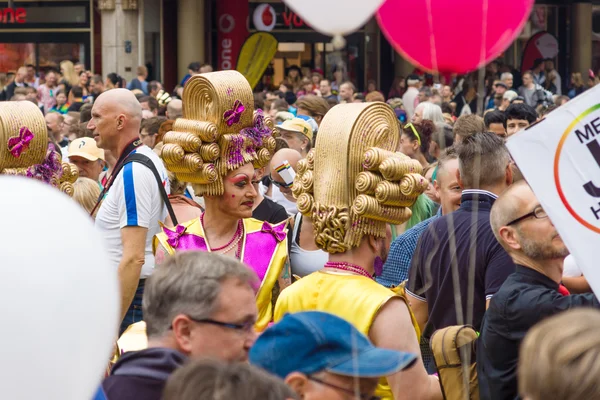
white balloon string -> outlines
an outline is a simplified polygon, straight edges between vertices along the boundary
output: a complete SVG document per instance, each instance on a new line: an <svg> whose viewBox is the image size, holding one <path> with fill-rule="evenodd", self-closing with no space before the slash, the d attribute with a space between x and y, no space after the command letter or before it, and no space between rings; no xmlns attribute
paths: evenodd
<svg viewBox="0 0 600 400"><path fill-rule="evenodd" d="M433 22L432 9L431 0L426 0L426 4L428 16L428 22L430 34L430 49L432 61L432 67L433 71L438 72L437 58L435 42L435 37L433 33Z"/></svg>

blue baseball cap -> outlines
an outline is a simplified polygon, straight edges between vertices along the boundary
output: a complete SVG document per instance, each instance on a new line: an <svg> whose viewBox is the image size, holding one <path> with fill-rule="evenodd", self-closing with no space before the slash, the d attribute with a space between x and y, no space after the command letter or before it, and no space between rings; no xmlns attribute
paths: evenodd
<svg viewBox="0 0 600 400"><path fill-rule="evenodd" d="M258 338L249 353L250 363L260 367L271 373L283 378L293 372L300 372L308 375L323 371L345 376L364 378L377 378L390 375L413 365L418 357L414 354L374 347L369 339L348 322L334 315L322 312L311 311L285 315L280 321L263 332Z"/></svg>

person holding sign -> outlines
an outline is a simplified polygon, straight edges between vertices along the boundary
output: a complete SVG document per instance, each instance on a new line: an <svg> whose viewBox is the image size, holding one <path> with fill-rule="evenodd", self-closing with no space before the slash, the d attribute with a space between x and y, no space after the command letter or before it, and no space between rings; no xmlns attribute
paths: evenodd
<svg viewBox="0 0 600 400"><path fill-rule="evenodd" d="M492 299L483 321L477 351L477 365L481 399L513 399L518 395L517 367L520 344L528 330L537 323L545 318L575 307L600 307L600 303L592 293L572 295L561 284L564 258L569 255L569 251L546 212L531 189L525 181L520 181L507 189L493 205L490 218L493 231L497 239L516 263L516 272L510 275Z"/></svg>

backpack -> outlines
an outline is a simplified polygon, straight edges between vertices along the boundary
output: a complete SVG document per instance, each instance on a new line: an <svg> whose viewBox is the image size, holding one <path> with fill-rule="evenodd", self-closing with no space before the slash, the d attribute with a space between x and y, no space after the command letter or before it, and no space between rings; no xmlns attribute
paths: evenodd
<svg viewBox="0 0 600 400"><path fill-rule="evenodd" d="M431 338L430 343L439 377L442 390L445 400L479 400L479 391L475 358L475 343L478 336L473 327L469 325L460 325L458 326L452 326L435 331ZM467 376L466 377L463 362L465 363Z"/></svg>

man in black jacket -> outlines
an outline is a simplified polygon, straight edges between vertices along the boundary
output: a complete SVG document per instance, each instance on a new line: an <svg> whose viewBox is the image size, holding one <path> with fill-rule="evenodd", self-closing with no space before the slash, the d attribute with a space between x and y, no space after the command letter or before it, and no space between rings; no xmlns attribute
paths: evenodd
<svg viewBox="0 0 600 400"><path fill-rule="evenodd" d="M518 398L517 366L521 342L530 328L545 318L575 307L600 307L600 303L592 293L572 295L561 285L564 258L570 253L548 216L531 189L524 180L512 186L498 198L491 211L491 223L494 234L516 264L516 272L510 275L492 299L483 321L477 349L477 366L481 400L513 399Z"/></svg>
<svg viewBox="0 0 600 400"><path fill-rule="evenodd" d="M196 252L183 252L171 257L158 266L146 283L143 301L143 309L149 348L140 351L125 353L112 369L111 375L104 380L102 387L109 400L127 400L131 399L160 400L167 378L189 358L209 357L229 362L242 362L248 360L248 353L256 338L254 327L257 317L253 287L257 279L253 271L233 258L212 253Z"/></svg>
<svg viewBox="0 0 600 400"><path fill-rule="evenodd" d="M27 74L27 68L23 66L19 68L15 76L14 80L10 84L6 86L5 90L5 94L6 100L11 100L17 87L27 87L29 86L25 81Z"/></svg>

